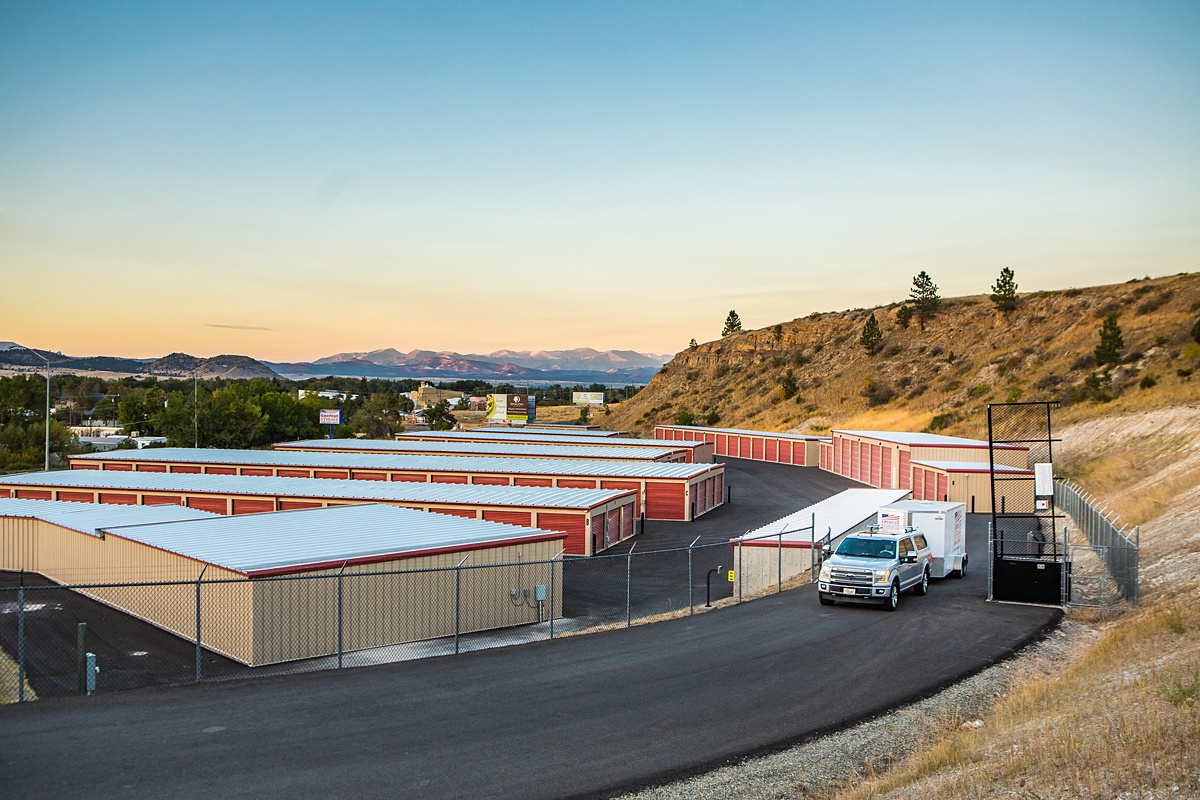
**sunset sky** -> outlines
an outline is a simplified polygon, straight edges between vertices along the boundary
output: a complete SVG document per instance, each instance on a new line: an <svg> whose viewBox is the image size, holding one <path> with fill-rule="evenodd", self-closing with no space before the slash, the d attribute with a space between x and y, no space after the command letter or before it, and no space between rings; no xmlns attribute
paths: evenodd
<svg viewBox="0 0 1200 800"><path fill-rule="evenodd" d="M748 327L905 298L917 271L927 269L945 296L982 293L1010 265L1023 291L1114 282L1200 269L1200 3L886 2L640 2L338 3L1 3L0 19L0 339L80 355L245 354L269 360L307 360L346 350L430 348L464 352L588 346L668 353L717 337L731 307Z"/></svg>

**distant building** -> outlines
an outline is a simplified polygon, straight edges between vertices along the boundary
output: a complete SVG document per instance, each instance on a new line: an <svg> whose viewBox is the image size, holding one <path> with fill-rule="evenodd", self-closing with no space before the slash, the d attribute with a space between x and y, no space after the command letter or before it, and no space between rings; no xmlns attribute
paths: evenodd
<svg viewBox="0 0 1200 800"><path fill-rule="evenodd" d="M298 399L302 400L309 396L318 397L322 399L334 400L342 402L358 400L359 395L340 392L333 390L312 390L300 389L298 392Z"/></svg>
<svg viewBox="0 0 1200 800"><path fill-rule="evenodd" d="M149 436L127 437L118 435L108 436L79 436L79 443L90 446L94 451L103 452L117 450L123 442L132 441L139 450L153 445L166 447L168 441L166 437Z"/></svg>
<svg viewBox="0 0 1200 800"><path fill-rule="evenodd" d="M443 400L447 400L452 407L458 407L459 403L466 397L466 393L440 389L424 382L419 388L405 395L413 401L415 409L419 411L429 407Z"/></svg>

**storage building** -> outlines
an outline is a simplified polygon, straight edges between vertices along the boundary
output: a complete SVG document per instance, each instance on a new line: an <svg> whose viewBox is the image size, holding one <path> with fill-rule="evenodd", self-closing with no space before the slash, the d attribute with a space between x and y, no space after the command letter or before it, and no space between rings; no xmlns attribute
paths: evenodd
<svg viewBox="0 0 1200 800"><path fill-rule="evenodd" d="M823 437L805 435L737 429L676 425L656 425L654 431L656 440L674 442L685 439L705 441L712 446L714 455L719 456L814 467L819 465L819 449Z"/></svg>
<svg viewBox="0 0 1200 800"><path fill-rule="evenodd" d="M395 435L398 441L412 440L421 441L496 442L528 443L565 445L574 447L603 445L602 447L640 449L649 446L668 446L653 440L622 437L607 437L595 443L586 437L567 435L542 435L515 430L511 431L491 431L479 429L456 431L415 431ZM711 463L713 459L713 446L707 442L681 439L671 441L668 447L684 451L687 461L695 463Z"/></svg>
<svg viewBox="0 0 1200 800"><path fill-rule="evenodd" d="M142 451L125 451L69 457L71 468L158 472L301 478L344 479L458 484L638 490L635 514L656 520L691 520L724 503L724 465L590 460L494 458L287 451L219 450L179 448L159 448Z"/></svg>
<svg viewBox="0 0 1200 800"><path fill-rule="evenodd" d="M568 533L567 553L585 556L635 534L637 491L627 490L452 485L377 481L150 473L125 471L72 470L56 472L0 476L0 497L139 505L175 504L228 515L363 503L383 503L418 510Z"/></svg>
<svg viewBox="0 0 1200 800"><path fill-rule="evenodd" d="M362 505L232 517L214 517L179 507L124 508L118 516L109 505L0 500L0 554L24 553L21 562L5 561L3 568L36 571L58 582L76 583L75 575L86 574L102 586L78 589L95 599L187 639L195 640L197 580L200 584L201 643L206 648L251 666L333 655L347 652L536 622L562 614L562 560L549 564L561 551L565 534L376 505ZM131 578L143 585L120 586Z"/></svg>
<svg viewBox="0 0 1200 800"><path fill-rule="evenodd" d="M849 489L731 540L734 550L734 570L740 572L742 594L757 592L778 585L781 575L784 582L809 573L816 563L818 549L826 542L833 544L844 535L874 523L879 508L906 498L911 494L907 490Z"/></svg>
<svg viewBox="0 0 1200 800"><path fill-rule="evenodd" d="M918 500L930 500L964 503L969 513L992 513L991 474L988 462L913 460L911 464L913 499ZM1028 509L1034 508L1033 481L1000 480L996 485L996 502L1000 507L998 511ZM995 471L1007 477L1026 476L1032 477L1034 470L997 463Z"/></svg>
<svg viewBox="0 0 1200 800"><path fill-rule="evenodd" d="M518 430L525 433L551 436L558 435L569 435L601 438L628 437L628 431L610 430L604 430L598 426L566 425L557 425L549 424L541 425L527 424L522 426L494 425L487 425L467 430L491 432L511 432Z"/></svg>
<svg viewBox="0 0 1200 800"><path fill-rule="evenodd" d="M517 458L626 460L672 462L685 462L689 456L686 450L665 443L643 442L641 447L609 447L606 440L574 446L534 441L456 441L438 440L424 441L411 439L399 440L335 439L317 439L273 444L275 450L342 452L368 452L421 455L446 455Z"/></svg>
<svg viewBox="0 0 1200 800"><path fill-rule="evenodd" d="M985 469L990 462L989 442L937 434L888 431L849 430L833 430L832 435L829 471L878 488L912 489L912 461L983 462ZM1027 469L1028 447L1015 445L995 445L996 464Z"/></svg>

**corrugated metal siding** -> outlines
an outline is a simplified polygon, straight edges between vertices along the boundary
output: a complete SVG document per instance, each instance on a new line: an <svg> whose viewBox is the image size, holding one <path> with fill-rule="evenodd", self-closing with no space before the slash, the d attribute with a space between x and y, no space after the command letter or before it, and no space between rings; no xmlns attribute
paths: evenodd
<svg viewBox="0 0 1200 800"><path fill-rule="evenodd" d="M184 505L183 497L179 495L143 495L143 505L147 506L160 505L173 505L180 506Z"/></svg>
<svg viewBox="0 0 1200 800"><path fill-rule="evenodd" d="M536 524L538 528L566 533L567 538L562 545L567 555L590 555L586 537L586 523L583 515L540 512L537 516Z"/></svg>
<svg viewBox="0 0 1200 800"><path fill-rule="evenodd" d="M643 482L627 481L605 480L601 482L601 488L619 490L637 490L638 493L635 497L634 510L634 515L641 516L642 496Z"/></svg>
<svg viewBox="0 0 1200 800"><path fill-rule="evenodd" d="M687 512L685 505L685 489L682 485L648 482L646 489L646 514L648 518L664 520L686 520Z"/></svg>
<svg viewBox="0 0 1200 800"><path fill-rule="evenodd" d="M553 478L541 478L516 476L513 481L513 485L517 486L540 487L551 487L553 484Z"/></svg>
<svg viewBox="0 0 1200 800"><path fill-rule="evenodd" d="M589 489L596 488L596 482L594 479L586 480L579 479L557 478L557 484L559 488L578 488Z"/></svg>

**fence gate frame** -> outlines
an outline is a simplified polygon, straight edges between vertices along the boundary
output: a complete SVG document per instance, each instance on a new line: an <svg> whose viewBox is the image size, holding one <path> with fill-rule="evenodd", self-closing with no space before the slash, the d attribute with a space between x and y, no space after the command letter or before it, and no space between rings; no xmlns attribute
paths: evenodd
<svg viewBox="0 0 1200 800"><path fill-rule="evenodd" d="M1056 507L1051 477L1047 492L1039 493L1038 464L1052 465L1054 444L1062 441L1053 437L1052 411L1061 405L1056 401L988 404L989 471L992 506L989 545L990 550L988 600L1064 606L1070 599L1070 564L1065 539L1065 516ZM998 472L996 453L1006 445L1027 446L1029 473ZM1006 491L1016 483L1018 491Z"/></svg>

